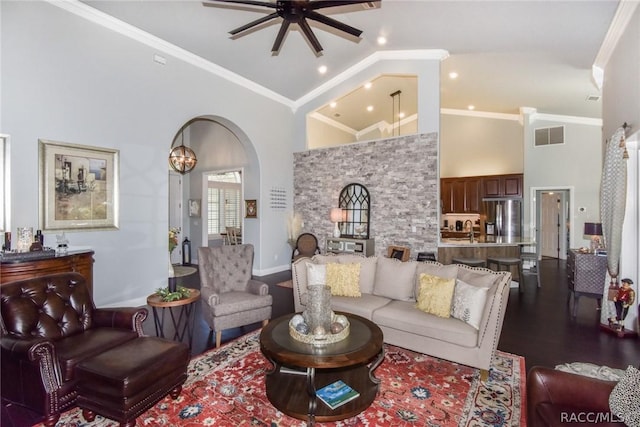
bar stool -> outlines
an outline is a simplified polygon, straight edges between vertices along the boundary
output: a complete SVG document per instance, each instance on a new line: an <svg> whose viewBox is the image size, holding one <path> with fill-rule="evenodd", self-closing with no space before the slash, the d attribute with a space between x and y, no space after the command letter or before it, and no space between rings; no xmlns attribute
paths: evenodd
<svg viewBox="0 0 640 427"><path fill-rule="evenodd" d="M536 275L537 283L537 287L540 288L541 286L540 267L537 253L529 252L522 252L520 257L523 263L526 261L530 262L534 264L528 271L530 275Z"/></svg>
<svg viewBox="0 0 640 427"><path fill-rule="evenodd" d="M506 271L511 271L511 269L514 265L517 269L518 275L519 292L523 292L524 281L524 277L522 267L522 262L521 258L509 257L487 257L487 265L489 269L494 263L497 267L494 271L501 271L502 267L506 267Z"/></svg>
<svg viewBox="0 0 640 427"><path fill-rule="evenodd" d="M462 264L473 267L486 267L486 261L482 259L474 258L469 258L455 257L453 258L452 259L452 263L455 264Z"/></svg>

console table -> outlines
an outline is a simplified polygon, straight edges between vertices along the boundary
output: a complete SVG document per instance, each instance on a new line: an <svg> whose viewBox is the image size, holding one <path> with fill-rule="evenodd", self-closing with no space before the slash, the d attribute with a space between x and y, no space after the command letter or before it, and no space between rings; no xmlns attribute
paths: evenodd
<svg viewBox="0 0 640 427"><path fill-rule="evenodd" d="M598 256L592 253L582 253L576 250L570 250L568 254L567 263L567 269L569 294L567 300L568 304L573 294L573 306L571 310L572 317L576 317L579 299L582 296L597 299L598 306L600 308L605 286L607 267L607 260L606 256Z"/></svg>
<svg viewBox="0 0 640 427"><path fill-rule="evenodd" d="M326 253L352 253L367 256L365 257L373 256L375 251L375 242L373 238L367 239L343 238L338 238L328 237L326 240Z"/></svg>
<svg viewBox="0 0 640 427"><path fill-rule="evenodd" d="M45 258L21 260L3 260L0 264L0 285L10 282L37 277L54 273L71 272L79 272L86 280L87 286L91 295L93 295L93 275L94 251L90 250L84 251L70 251L65 254L57 254L51 257Z"/></svg>

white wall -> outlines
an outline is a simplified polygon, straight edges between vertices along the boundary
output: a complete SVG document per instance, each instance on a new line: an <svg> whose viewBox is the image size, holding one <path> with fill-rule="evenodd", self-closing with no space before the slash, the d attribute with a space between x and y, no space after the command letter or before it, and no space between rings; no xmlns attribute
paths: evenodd
<svg viewBox="0 0 640 427"><path fill-rule="evenodd" d="M636 7L634 14L617 44L605 68L603 92L603 123L604 135L607 139L625 122L633 126L628 139L629 159L627 165L628 180L627 199L620 265L620 278L629 277L635 282L636 301L625 322L625 327L639 331L637 306L640 286L640 164L640 61L640 7Z"/></svg>
<svg viewBox="0 0 640 427"><path fill-rule="evenodd" d="M494 118L490 116L452 114L444 112L441 116L440 178L470 176L493 175L516 173L523 173L524 167L523 136L523 127L518 121L519 116L514 115L511 119Z"/></svg>
<svg viewBox="0 0 640 427"><path fill-rule="evenodd" d="M226 118L256 150L260 168L260 186L254 190L261 208L255 232L256 252L255 269L265 272L282 267L290 252L286 239L286 212L266 209L270 187L285 187L291 201L292 161L291 155L293 116L289 108L172 57L162 66L153 62L154 49L47 3L39 2L1 2L2 73L1 132L11 135L12 228L38 225L38 138L120 149L120 230L111 231L67 233L72 246L90 246L95 250L94 279L94 294L97 305L142 299L159 287L166 285L168 214L168 191L167 154L173 137L179 128L191 118L204 115ZM45 245L55 244L55 237L49 233L45 238Z"/></svg>
<svg viewBox="0 0 640 427"><path fill-rule="evenodd" d="M584 222L600 222L599 203L601 172L602 174L601 130L599 125L572 123L560 120L539 120L526 116L524 132L524 150L525 154L523 194L524 194L524 212L525 236L535 237L535 231L530 228L533 220L531 213L531 188L546 189L572 189L572 201L573 210L570 214L571 233L569 243L571 248L589 246L590 241L583 238ZM565 143L546 146L534 146L534 128L565 126Z"/></svg>

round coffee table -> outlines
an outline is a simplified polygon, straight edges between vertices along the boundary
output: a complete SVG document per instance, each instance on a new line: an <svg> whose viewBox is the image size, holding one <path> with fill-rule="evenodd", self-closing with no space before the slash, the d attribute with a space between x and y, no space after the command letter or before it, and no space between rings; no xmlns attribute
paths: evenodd
<svg viewBox="0 0 640 427"><path fill-rule="evenodd" d="M379 327L367 319L350 313L339 313L348 317L350 324L350 333L347 338L336 343L319 346L308 344L295 340L289 333L289 321L293 315L286 315L273 320L264 327L260 335L261 351L275 367L266 376L266 390L268 399L278 409L288 415L298 419L307 420L311 426L317 421L322 422L331 422L355 416L370 406L377 394L380 381L373 374L384 358L383 335ZM316 397L316 390L338 380L342 380L359 393L359 397L334 409L329 408Z"/></svg>

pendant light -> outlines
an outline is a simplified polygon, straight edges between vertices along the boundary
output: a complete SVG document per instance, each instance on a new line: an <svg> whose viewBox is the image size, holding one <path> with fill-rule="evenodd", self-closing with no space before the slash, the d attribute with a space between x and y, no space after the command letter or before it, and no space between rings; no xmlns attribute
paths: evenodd
<svg viewBox="0 0 640 427"><path fill-rule="evenodd" d="M169 156L169 164L175 171L183 175L194 169L197 163L197 158L195 152L184 144L184 125L180 132L181 136L181 143L178 147L173 147L173 143Z"/></svg>

